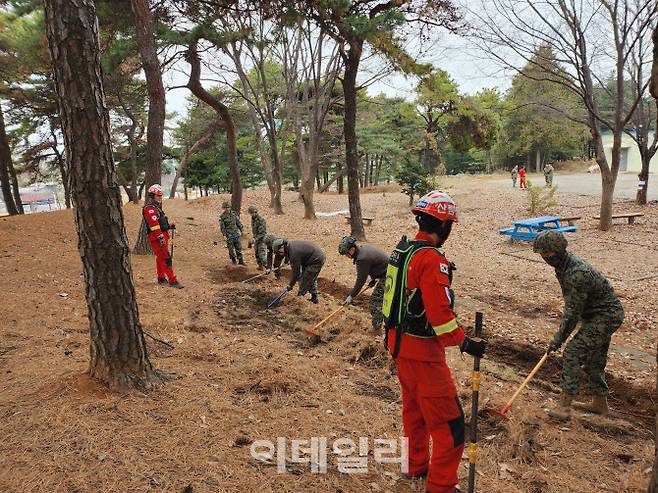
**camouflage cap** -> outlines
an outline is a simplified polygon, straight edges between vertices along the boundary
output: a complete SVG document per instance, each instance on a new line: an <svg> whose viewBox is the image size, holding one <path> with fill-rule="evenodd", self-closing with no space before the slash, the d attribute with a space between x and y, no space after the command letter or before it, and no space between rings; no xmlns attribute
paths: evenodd
<svg viewBox="0 0 658 493"><path fill-rule="evenodd" d="M341 239L341 240L338 247L338 251L340 255L345 255L352 247L356 246L356 239L350 236L346 236Z"/></svg>
<svg viewBox="0 0 658 493"><path fill-rule="evenodd" d="M248 208L248 212L251 213L257 213L258 211L257 207L254 205L250 205Z"/></svg>
<svg viewBox="0 0 658 493"><path fill-rule="evenodd" d="M225 208L230 208L231 206L229 202L228 201L224 201L222 204L222 208L227 209Z"/></svg>
<svg viewBox="0 0 658 493"><path fill-rule="evenodd" d="M538 234L534 241L533 247L533 251L540 254L552 251L558 254L566 253L568 242L563 233L555 230L545 230Z"/></svg>
<svg viewBox="0 0 658 493"><path fill-rule="evenodd" d="M273 234L269 233L264 236L263 240L266 245L270 247L274 247L273 246L274 241L278 238Z"/></svg>
<svg viewBox="0 0 658 493"><path fill-rule="evenodd" d="M278 238L273 242L273 246L272 247L274 252L277 252L280 248L280 247L285 245L287 242L288 241L282 238Z"/></svg>

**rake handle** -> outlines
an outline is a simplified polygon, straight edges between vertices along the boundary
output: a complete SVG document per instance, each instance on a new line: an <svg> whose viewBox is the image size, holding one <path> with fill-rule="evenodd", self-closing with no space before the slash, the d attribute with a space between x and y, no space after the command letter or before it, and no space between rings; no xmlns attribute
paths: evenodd
<svg viewBox="0 0 658 493"><path fill-rule="evenodd" d="M326 317L310 329L309 330L310 332L314 332L320 327L340 312L345 308L345 304L339 308Z"/></svg>
<svg viewBox="0 0 658 493"><path fill-rule="evenodd" d="M544 355L525 379L507 403L503 407L500 411L504 414L507 412L526 386L539 370L550 355L547 351Z"/></svg>

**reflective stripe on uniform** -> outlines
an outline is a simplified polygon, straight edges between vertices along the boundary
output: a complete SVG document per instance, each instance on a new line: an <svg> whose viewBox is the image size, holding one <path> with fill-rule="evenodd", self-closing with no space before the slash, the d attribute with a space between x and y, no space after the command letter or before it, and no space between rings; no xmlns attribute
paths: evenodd
<svg viewBox="0 0 658 493"><path fill-rule="evenodd" d="M451 332L459 327L457 320L454 317L452 320L444 324L432 327L436 335L440 335L445 334Z"/></svg>
<svg viewBox="0 0 658 493"><path fill-rule="evenodd" d="M159 225L154 225L156 226L153 226L149 229L152 231L160 230L161 229Z"/></svg>

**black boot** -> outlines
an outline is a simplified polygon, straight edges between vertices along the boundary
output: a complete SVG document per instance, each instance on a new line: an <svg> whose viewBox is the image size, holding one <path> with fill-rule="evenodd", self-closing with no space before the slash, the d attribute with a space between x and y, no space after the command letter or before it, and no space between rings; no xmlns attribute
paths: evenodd
<svg viewBox="0 0 658 493"><path fill-rule="evenodd" d="M239 260L239 265L244 265L242 266L246 265L242 257Z"/></svg>
<svg viewBox="0 0 658 493"><path fill-rule="evenodd" d="M311 302L315 304L317 304L319 303L318 294L316 293L312 293L311 296Z"/></svg>
<svg viewBox="0 0 658 493"><path fill-rule="evenodd" d="M180 282L176 281L174 282L169 282L170 287L178 289L183 289L184 287Z"/></svg>
<svg viewBox="0 0 658 493"><path fill-rule="evenodd" d="M233 264L236 264L237 263L236 259L232 257L231 260Z"/></svg>
<svg viewBox="0 0 658 493"><path fill-rule="evenodd" d="M164 285L168 284L168 282L166 278L158 278L157 283L158 281L158 285Z"/></svg>

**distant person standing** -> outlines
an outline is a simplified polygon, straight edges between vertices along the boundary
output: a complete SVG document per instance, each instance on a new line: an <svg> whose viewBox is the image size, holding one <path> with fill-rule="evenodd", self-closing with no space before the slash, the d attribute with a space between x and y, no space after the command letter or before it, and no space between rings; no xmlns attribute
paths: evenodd
<svg viewBox="0 0 658 493"><path fill-rule="evenodd" d="M223 212L219 218L219 222L221 233L226 239L228 249L230 258L233 264L239 263L241 265L245 265L242 252L241 237L243 226L237 214L233 211L231 209L230 203L226 201L222 204Z"/></svg>
<svg viewBox="0 0 658 493"><path fill-rule="evenodd" d="M518 173L520 182L519 183L519 187L522 189L527 189L526 175L526 171L524 166L521 166Z"/></svg>
<svg viewBox="0 0 658 493"><path fill-rule="evenodd" d="M545 178L546 186L552 187L554 174L554 168L551 163L548 163L544 166L544 170L543 170Z"/></svg>
<svg viewBox="0 0 658 493"><path fill-rule="evenodd" d="M153 251L156 257L157 284L164 285L168 284L172 287L180 289L184 286L178 282L173 270L173 261L168 248L170 230L175 230L175 225L169 222L167 217L162 210L162 198L163 194L161 186L157 183L148 188L144 207L143 208L143 217L148 229L148 240Z"/></svg>
<svg viewBox="0 0 658 493"><path fill-rule="evenodd" d="M511 177L513 185L513 188L517 187L516 186L517 179L519 170L518 169L518 165L515 165L511 170Z"/></svg>

